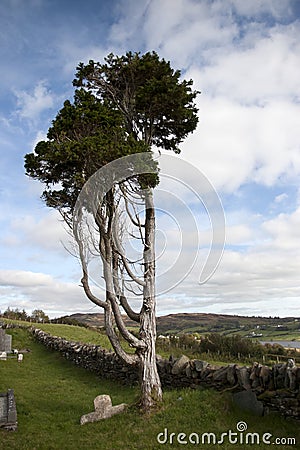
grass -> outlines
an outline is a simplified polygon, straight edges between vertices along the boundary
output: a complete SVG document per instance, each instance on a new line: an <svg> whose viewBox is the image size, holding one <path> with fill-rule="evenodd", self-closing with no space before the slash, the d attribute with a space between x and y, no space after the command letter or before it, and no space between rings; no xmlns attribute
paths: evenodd
<svg viewBox="0 0 300 450"><path fill-rule="evenodd" d="M78 342L84 344L98 345L108 350L112 350L112 346L105 332L100 332L95 329L76 326L63 324L37 323L31 323L20 321L9 320L5 320L5 322L15 324L29 328L32 326L40 329L54 336L60 337L70 341ZM128 342L123 341L123 345L124 349L130 352L135 351L126 343Z"/></svg>
<svg viewBox="0 0 300 450"><path fill-rule="evenodd" d="M92 329L88 329L83 327L79 327L70 325L60 324L34 324L35 328L39 328L48 333L52 335L61 337L70 341L74 341L84 343L86 344L99 345L107 349L112 349L111 345L107 336Z"/></svg>
<svg viewBox="0 0 300 450"><path fill-rule="evenodd" d="M81 342L87 344L99 345L105 347L103 348L111 349L111 345L105 333L100 333L97 331L90 328L86 328L82 327L63 324L36 323L31 323L23 321L12 320L4 319L4 322L22 326L28 328L32 326L40 329L54 336L56 336L72 341Z"/></svg>
<svg viewBox="0 0 300 450"><path fill-rule="evenodd" d="M18 414L18 432L0 431L0 448L22 450L87 450L91 449L108 450L136 450L177 449L182 447L176 442L163 445L157 442L157 435L167 429L169 442L171 433L175 433L175 437L182 432L188 435L194 432L200 435L205 432L212 432L219 436L230 429L236 432L236 423L242 420L248 424L248 431L262 434L268 432L277 437L295 437L300 443L299 424L285 419L275 414L264 417L251 416L237 410L232 404L230 394L216 392L212 390L194 390L186 389L165 391L163 408L148 418L142 417L134 405L138 395L138 388L123 386L116 382L100 379L95 375L73 365L61 357L58 353L50 351L33 340L27 331L22 329L14 329L6 331L13 336L13 347L28 348L32 351L25 354L23 362L19 363L14 359L0 362L0 391L4 392L9 388L14 388ZM106 393L111 395L113 404L125 402L131 405L126 413L101 422L80 426L79 422L80 416L93 410L93 400L95 396ZM221 445L196 445L200 449L246 449L245 445L233 445L228 443ZM255 450L271 448L264 444L257 446L252 446ZM191 443L182 448L195 448ZM279 450L288 447L276 445Z"/></svg>

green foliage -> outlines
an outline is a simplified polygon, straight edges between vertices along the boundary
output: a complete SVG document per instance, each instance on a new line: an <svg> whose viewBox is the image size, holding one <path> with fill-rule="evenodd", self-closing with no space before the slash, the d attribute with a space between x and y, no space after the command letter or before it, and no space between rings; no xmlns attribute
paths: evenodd
<svg viewBox="0 0 300 450"><path fill-rule="evenodd" d="M29 319L29 317L25 310L23 308L22 312L19 308L12 309L9 306L4 312L2 315L3 318L15 320L21 320L25 321Z"/></svg>
<svg viewBox="0 0 300 450"><path fill-rule="evenodd" d="M142 142L137 142L125 133L121 113L108 107L107 103L101 101L90 93L80 89L75 92L73 105L69 100L65 101L64 106L59 112L47 134L47 141L40 141L36 146L34 152L25 155L25 167L27 175L44 183L46 187L42 196L48 206L72 212L78 196L84 184L91 175L104 165L122 156L147 150Z"/></svg>
<svg viewBox="0 0 300 450"><path fill-rule="evenodd" d="M195 130L198 122L197 111L194 101L198 93L191 88L193 81L180 80L180 71L172 69L169 62L159 58L157 52L148 52L143 55L136 53L128 52L120 57L111 53L105 60L104 64L91 60L87 65L80 63L77 68L76 79L72 82L76 87L83 86L87 88L122 113L126 121L126 128L128 133L150 145L154 145L167 150L173 150L176 154L180 151L178 146L187 135Z"/></svg>
<svg viewBox="0 0 300 450"><path fill-rule="evenodd" d="M42 323L47 323L49 322L49 318L42 310L38 309L37 309L32 312L31 318L33 322Z"/></svg>
<svg viewBox="0 0 300 450"><path fill-rule="evenodd" d="M287 350L281 345L279 344L273 343L275 344L265 343L264 346L268 354L278 355L282 355L284 356L288 354Z"/></svg>
<svg viewBox="0 0 300 450"><path fill-rule="evenodd" d="M22 311L17 308L13 309L12 310L9 306L7 309L2 315L3 318L13 320L33 322L49 322L49 318L42 310L38 309L34 310L30 316L24 309Z"/></svg>
<svg viewBox="0 0 300 450"><path fill-rule="evenodd" d="M68 99L53 121L47 135L47 140L38 142L33 153L25 155L25 169L27 175L44 183L46 187L42 196L48 206L56 208L62 212L65 219L71 220L72 212L78 196L85 182L100 168L112 161L126 155L150 151L152 145L179 152L178 146L187 135L195 129L198 121L196 108L194 102L197 92L191 89L192 81L180 81L180 72L172 69L169 62L160 59L155 52L141 56L137 53L133 54L129 52L120 58L111 54L105 59L106 65L90 61L89 65L79 64L74 85L80 88L75 91L73 104ZM157 173L147 173L136 178L141 188L155 187L158 182ZM150 169L157 168L157 164L153 161Z"/></svg>
<svg viewBox="0 0 300 450"><path fill-rule="evenodd" d="M236 335L226 336L216 333L212 333L201 339L199 347L200 352L206 352L208 351L213 353L228 354L235 356L261 356L265 353L265 349L260 343L244 338L237 334Z"/></svg>

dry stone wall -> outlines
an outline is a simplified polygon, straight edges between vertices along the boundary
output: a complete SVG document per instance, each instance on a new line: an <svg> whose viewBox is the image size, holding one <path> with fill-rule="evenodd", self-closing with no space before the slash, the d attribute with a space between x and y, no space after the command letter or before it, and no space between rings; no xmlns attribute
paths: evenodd
<svg viewBox="0 0 300 450"><path fill-rule="evenodd" d="M283 415L300 419L300 368L291 360L284 364L279 364L269 367L256 363L251 367L242 367L236 364L231 364L224 367L215 366L201 360L191 360L183 354L180 358L174 358L164 359L158 356L157 363L158 369L163 386L174 388L188 387L196 388L202 385L210 386L222 391L226 390L234 392L244 391L255 392L258 399L262 401L266 408L278 409ZM36 339L50 349L58 351L67 359L75 364L98 374L102 377L119 380L124 383L131 385L138 382L138 367L127 365L116 356L114 352L103 349L99 346L82 344L68 341L59 337L50 335L39 329L32 328L32 333Z"/></svg>

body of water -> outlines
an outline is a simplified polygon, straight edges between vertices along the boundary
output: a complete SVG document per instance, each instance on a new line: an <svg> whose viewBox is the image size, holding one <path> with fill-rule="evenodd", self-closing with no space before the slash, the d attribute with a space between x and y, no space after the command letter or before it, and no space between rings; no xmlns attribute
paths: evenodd
<svg viewBox="0 0 300 450"><path fill-rule="evenodd" d="M290 348L294 349L295 348L300 349L300 341L284 341L275 340L271 341L260 341L261 344L267 344L265 343L274 344L278 344L286 348Z"/></svg>

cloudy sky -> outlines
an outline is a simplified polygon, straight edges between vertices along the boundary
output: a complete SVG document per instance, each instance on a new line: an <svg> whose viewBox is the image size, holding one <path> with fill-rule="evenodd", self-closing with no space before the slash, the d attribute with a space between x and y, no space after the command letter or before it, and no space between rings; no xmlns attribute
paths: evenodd
<svg viewBox="0 0 300 450"><path fill-rule="evenodd" d="M0 242L1 254L0 277L0 310L4 311L8 306L23 308L28 312L40 307L52 317L75 312L99 312L86 299L79 285L80 269L77 262L62 245L67 239L63 226L56 212L48 209L40 199L41 185L24 175L24 155L33 150L35 143L44 138L53 118L65 100L73 95L72 79L78 62L92 59L100 61L110 52L121 54L129 50L145 52L154 50L182 72L182 77L194 79L194 85L202 94L198 96L199 122L197 130L183 143L181 157L207 178L222 200L226 221L226 244L222 260L214 274L205 284L199 284L199 269L205 259L210 223L195 202L188 200L180 179L169 189L186 207L191 204L190 213L177 218L181 207L159 213L158 239L163 255L158 262L158 276L173 280L164 291L158 279L158 313L187 312L216 312L251 315L282 316L299 315L300 295L300 69L300 2L296 0L96 0L2 0L0 7L0 64L1 68L0 101ZM175 264L180 232L185 248L180 253L180 264ZM168 189L165 179L161 189L161 202ZM199 229L199 243L191 226L194 221ZM188 269L181 278L183 267Z"/></svg>

